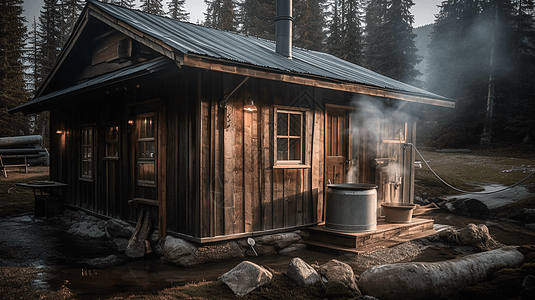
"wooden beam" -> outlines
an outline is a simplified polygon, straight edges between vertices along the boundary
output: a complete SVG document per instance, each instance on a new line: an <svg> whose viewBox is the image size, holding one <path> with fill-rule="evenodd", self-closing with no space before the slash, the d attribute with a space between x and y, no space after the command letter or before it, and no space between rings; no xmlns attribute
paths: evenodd
<svg viewBox="0 0 535 300"><path fill-rule="evenodd" d="M96 8L90 11L90 16L95 18L101 21L107 25L122 33L136 41L168 57L173 60L176 59L174 51L171 47L159 40L151 36L147 35L123 22L106 15L100 11Z"/></svg>
<svg viewBox="0 0 535 300"><path fill-rule="evenodd" d="M311 78L303 76L291 75L265 69L253 68L251 66L243 65L234 62L231 64L223 62L225 61L214 59L209 59L190 54L184 54L184 65L186 66L239 75L265 79L328 89L388 98L406 101L433 105L452 108L455 108L455 102L441 99L414 95L368 86L362 84L352 83L334 82L319 78Z"/></svg>

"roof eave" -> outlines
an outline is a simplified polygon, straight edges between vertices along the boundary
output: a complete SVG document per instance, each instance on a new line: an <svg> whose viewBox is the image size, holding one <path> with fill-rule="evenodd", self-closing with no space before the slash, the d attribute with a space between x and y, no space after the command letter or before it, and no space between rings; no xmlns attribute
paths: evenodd
<svg viewBox="0 0 535 300"><path fill-rule="evenodd" d="M335 81L329 78L323 78L316 76L303 74L299 75L263 67L253 66L247 64L219 59L193 54L185 54L183 64L185 66L245 76L285 82L328 89L347 92L387 98L450 108L454 108L456 103L452 100L444 97L432 97L421 94L406 92L356 83L349 82Z"/></svg>

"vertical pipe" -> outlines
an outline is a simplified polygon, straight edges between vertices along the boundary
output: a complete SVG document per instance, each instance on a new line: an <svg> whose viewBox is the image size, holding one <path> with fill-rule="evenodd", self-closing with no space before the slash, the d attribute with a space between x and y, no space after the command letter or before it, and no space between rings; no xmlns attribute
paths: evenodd
<svg viewBox="0 0 535 300"><path fill-rule="evenodd" d="M276 27L276 52L288 58L292 58L292 24L293 20L292 15L292 0L276 0L276 17L275 21Z"/></svg>

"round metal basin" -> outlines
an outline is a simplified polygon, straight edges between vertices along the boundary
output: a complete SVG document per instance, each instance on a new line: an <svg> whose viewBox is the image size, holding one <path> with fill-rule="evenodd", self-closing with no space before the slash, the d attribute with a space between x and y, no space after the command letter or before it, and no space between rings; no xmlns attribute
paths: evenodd
<svg viewBox="0 0 535 300"><path fill-rule="evenodd" d="M367 232L376 230L377 220L376 212L377 204L376 185L370 184L350 184L331 184L327 185L327 193L325 219L325 228L336 231L347 232Z"/></svg>

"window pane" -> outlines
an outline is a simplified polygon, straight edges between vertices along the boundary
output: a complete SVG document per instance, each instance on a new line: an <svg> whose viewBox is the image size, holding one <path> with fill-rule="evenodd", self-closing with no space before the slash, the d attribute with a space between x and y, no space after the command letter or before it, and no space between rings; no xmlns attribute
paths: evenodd
<svg viewBox="0 0 535 300"><path fill-rule="evenodd" d="M288 113L277 113L277 135L288 135Z"/></svg>
<svg viewBox="0 0 535 300"><path fill-rule="evenodd" d="M293 138L288 142L290 143L289 148L289 160L301 160L301 139L299 138Z"/></svg>
<svg viewBox="0 0 535 300"><path fill-rule="evenodd" d="M302 115L300 114L290 114L290 136L301 136L301 119Z"/></svg>
<svg viewBox="0 0 535 300"><path fill-rule="evenodd" d="M155 181L155 164L153 163L138 163L138 171L139 177L138 175L138 180L149 181Z"/></svg>
<svg viewBox="0 0 535 300"><path fill-rule="evenodd" d="M286 138L278 138L277 141L277 160L288 160L288 139Z"/></svg>

